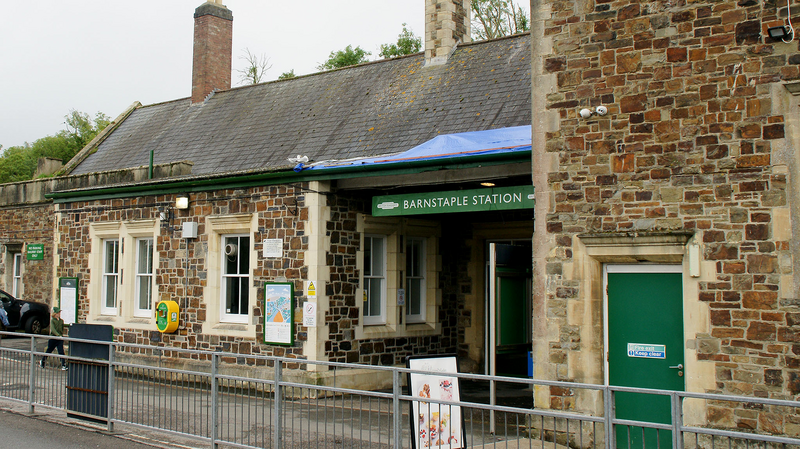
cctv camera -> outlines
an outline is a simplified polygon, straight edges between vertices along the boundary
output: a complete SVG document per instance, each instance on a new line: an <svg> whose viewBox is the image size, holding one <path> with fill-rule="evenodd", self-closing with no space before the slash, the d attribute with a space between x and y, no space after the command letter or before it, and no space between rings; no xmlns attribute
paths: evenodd
<svg viewBox="0 0 800 449"><path fill-rule="evenodd" d="M579 111L581 117L585 119L586 119L592 116L593 112L589 109L585 108Z"/></svg>
<svg viewBox="0 0 800 449"><path fill-rule="evenodd" d="M603 106L599 106L597 107L596 107L595 111L598 115L602 116L606 115L608 111L607 107Z"/></svg>

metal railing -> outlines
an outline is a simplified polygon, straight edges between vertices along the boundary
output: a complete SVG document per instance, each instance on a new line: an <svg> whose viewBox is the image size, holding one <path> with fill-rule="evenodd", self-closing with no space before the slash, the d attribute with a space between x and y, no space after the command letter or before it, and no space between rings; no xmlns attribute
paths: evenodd
<svg viewBox="0 0 800 449"><path fill-rule="evenodd" d="M64 410L69 414L105 422L110 431L117 422L206 441L212 447L263 448L305 447L342 448L457 448L461 447L522 448L626 448L645 447L682 449L707 448L800 448L800 402L761 398L616 387L458 373L461 396L458 401L422 397L408 389L408 375L438 375L442 374L395 367L370 366L157 347L64 338L66 344L83 343L102 344L108 346L108 361L48 354L50 367L38 367L48 337L0 332L4 337L0 346L1 398L28 404L31 414L36 406ZM667 424L615 418L615 397L622 392L670 397L672 420ZM689 425L683 413L687 407L704 410L720 426L712 427L705 421ZM355 379L373 375L385 380L388 387L375 391L358 388ZM536 408L533 403L537 389L549 389L551 401L548 408ZM577 399L604 405L600 413L574 411ZM67 372L58 369L62 357L69 363ZM488 391L497 391L497 401L490 399ZM326 373L316 377L308 373Z"/></svg>

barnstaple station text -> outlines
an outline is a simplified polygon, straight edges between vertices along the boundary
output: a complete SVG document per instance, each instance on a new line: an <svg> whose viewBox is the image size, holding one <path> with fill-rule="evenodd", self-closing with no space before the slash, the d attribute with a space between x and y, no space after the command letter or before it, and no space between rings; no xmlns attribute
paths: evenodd
<svg viewBox="0 0 800 449"><path fill-rule="evenodd" d="M471 196L460 196L408 199L403 201L403 209L425 208L448 207L457 207L473 205L505 204L514 203L521 203L523 198L522 193L505 193L503 194L496 193L492 194L478 194Z"/></svg>

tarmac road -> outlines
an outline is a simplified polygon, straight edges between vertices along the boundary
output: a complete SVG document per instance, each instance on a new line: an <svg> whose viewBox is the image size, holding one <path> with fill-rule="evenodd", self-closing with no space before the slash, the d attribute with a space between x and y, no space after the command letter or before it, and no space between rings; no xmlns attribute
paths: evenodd
<svg viewBox="0 0 800 449"><path fill-rule="evenodd" d="M101 448L152 449L156 446L142 444L126 439L102 433L98 430L87 427L69 426L27 416L0 409L0 431L2 442L0 446L10 448L51 448L68 449Z"/></svg>

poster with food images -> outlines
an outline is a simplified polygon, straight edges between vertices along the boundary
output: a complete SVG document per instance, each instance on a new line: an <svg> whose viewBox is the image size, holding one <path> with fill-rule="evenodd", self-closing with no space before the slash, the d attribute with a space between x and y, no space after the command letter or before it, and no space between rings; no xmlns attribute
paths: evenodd
<svg viewBox="0 0 800 449"><path fill-rule="evenodd" d="M409 368L416 371L422 371L426 373L410 373L408 382L410 394L416 398L412 403L411 425L413 449L438 448L456 449L465 447L465 434L461 410L460 406L435 402L430 401L446 401L459 402L460 394L457 377L447 375L457 373L457 361L455 356L424 356L408 358L407 363Z"/></svg>

